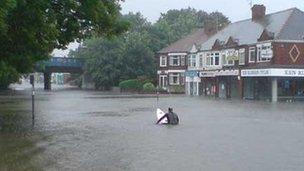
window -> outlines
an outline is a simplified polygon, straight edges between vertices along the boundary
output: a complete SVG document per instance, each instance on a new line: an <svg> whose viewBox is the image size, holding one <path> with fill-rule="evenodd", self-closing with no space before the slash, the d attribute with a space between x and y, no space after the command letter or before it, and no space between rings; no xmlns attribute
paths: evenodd
<svg viewBox="0 0 304 171"><path fill-rule="evenodd" d="M225 65L227 63L226 58L227 54L226 56L226 52L222 52L221 55L222 53L222 64Z"/></svg>
<svg viewBox="0 0 304 171"><path fill-rule="evenodd" d="M159 86L163 88L167 87L167 75L160 75L159 78Z"/></svg>
<svg viewBox="0 0 304 171"><path fill-rule="evenodd" d="M230 66L234 65L234 61L238 59L238 51L236 50L227 50L226 53L226 57L224 65L226 65Z"/></svg>
<svg viewBox="0 0 304 171"><path fill-rule="evenodd" d="M160 67L166 67L167 65L167 57L165 56L160 56Z"/></svg>
<svg viewBox="0 0 304 171"><path fill-rule="evenodd" d="M196 55L192 55L191 58L191 65L192 67L196 67Z"/></svg>
<svg viewBox="0 0 304 171"><path fill-rule="evenodd" d="M245 49L240 49L239 52L239 65L245 65Z"/></svg>
<svg viewBox="0 0 304 171"><path fill-rule="evenodd" d="M179 74L177 73L170 73L169 76L169 81L170 85L179 85Z"/></svg>
<svg viewBox="0 0 304 171"><path fill-rule="evenodd" d="M250 47L249 50L249 63L254 63L256 60L256 52L255 47Z"/></svg>
<svg viewBox="0 0 304 171"><path fill-rule="evenodd" d="M191 54L190 56L189 54L188 61L188 66L191 67L196 67L197 65L196 58L196 54Z"/></svg>
<svg viewBox="0 0 304 171"><path fill-rule="evenodd" d="M214 53L211 53L210 58L210 65L214 65Z"/></svg>
<svg viewBox="0 0 304 171"><path fill-rule="evenodd" d="M266 44L257 45L257 50L258 48L257 53L258 51L257 56L258 62L266 62L270 61L273 55L273 52L271 47L271 43L264 43Z"/></svg>
<svg viewBox="0 0 304 171"><path fill-rule="evenodd" d="M203 55L199 55L199 67L203 67Z"/></svg>
<svg viewBox="0 0 304 171"><path fill-rule="evenodd" d="M179 66L180 64L180 57L178 56L170 56L170 66Z"/></svg>
<svg viewBox="0 0 304 171"><path fill-rule="evenodd" d="M214 53L214 65L218 66L219 64L219 53Z"/></svg>
<svg viewBox="0 0 304 171"><path fill-rule="evenodd" d="M185 56L183 54L181 57L181 66L185 66Z"/></svg>
<svg viewBox="0 0 304 171"><path fill-rule="evenodd" d="M209 53L207 53L206 58L206 65L209 66L211 65L211 54Z"/></svg>

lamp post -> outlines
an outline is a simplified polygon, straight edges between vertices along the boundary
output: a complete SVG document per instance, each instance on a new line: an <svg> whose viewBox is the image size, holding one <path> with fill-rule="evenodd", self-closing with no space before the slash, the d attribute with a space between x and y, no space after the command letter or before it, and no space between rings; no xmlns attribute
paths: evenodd
<svg viewBox="0 0 304 171"><path fill-rule="evenodd" d="M32 123L34 127L35 115L35 92L34 79L34 75L32 75L34 74L30 75L30 83L32 86Z"/></svg>

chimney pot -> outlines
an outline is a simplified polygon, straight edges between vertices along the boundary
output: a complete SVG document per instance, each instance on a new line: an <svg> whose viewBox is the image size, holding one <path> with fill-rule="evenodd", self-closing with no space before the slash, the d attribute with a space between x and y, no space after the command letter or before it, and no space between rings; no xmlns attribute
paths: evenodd
<svg viewBox="0 0 304 171"><path fill-rule="evenodd" d="M252 10L252 21L260 20L261 19L265 17L266 13L266 7L263 5L254 5L251 10Z"/></svg>

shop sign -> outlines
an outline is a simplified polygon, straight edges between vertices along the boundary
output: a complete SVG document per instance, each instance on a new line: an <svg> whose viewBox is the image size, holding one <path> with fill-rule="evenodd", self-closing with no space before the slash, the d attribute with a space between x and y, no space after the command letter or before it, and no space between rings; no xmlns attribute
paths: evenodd
<svg viewBox="0 0 304 171"><path fill-rule="evenodd" d="M203 71L199 73L199 76L202 77L215 77L215 71Z"/></svg>
<svg viewBox="0 0 304 171"><path fill-rule="evenodd" d="M196 77L200 76L199 75L198 71L192 71L190 70L185 72L186 77L192 77L190 78Z"/></svg>
<svg viewBox="0 0 304 171"><path fill-rule="evenodd" d="M214 74L217 76L238 76L239 74L239 70L221 70L219 71L218 71Z"/></svg>
<svg viewBox="0 0 304 171"><path fill-rule="evenodd" d="M304 77L304 69L285 69L274 68L270 69L254 69L242 70L241 72L241 76L244 77L268 77L266 76L273 77Z"/></svg>

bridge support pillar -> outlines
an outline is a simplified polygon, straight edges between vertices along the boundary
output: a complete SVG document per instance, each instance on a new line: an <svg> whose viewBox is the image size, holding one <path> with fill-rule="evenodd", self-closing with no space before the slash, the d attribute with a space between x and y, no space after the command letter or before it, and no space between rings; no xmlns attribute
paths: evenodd
<svg viewBox="0 0 304 171"><path fill-rule="evenodd" d="M84 73L82 76L82 86L81 84L82 89L94 89L95 87L93 81L93 80L90 75Z"/></svg>
<svg viewBox="0 0 304 171"><path fill-rule="evenodd" d="M49 72L45 72L44 75L44 90L51 90L51 73Z"/></svg>

